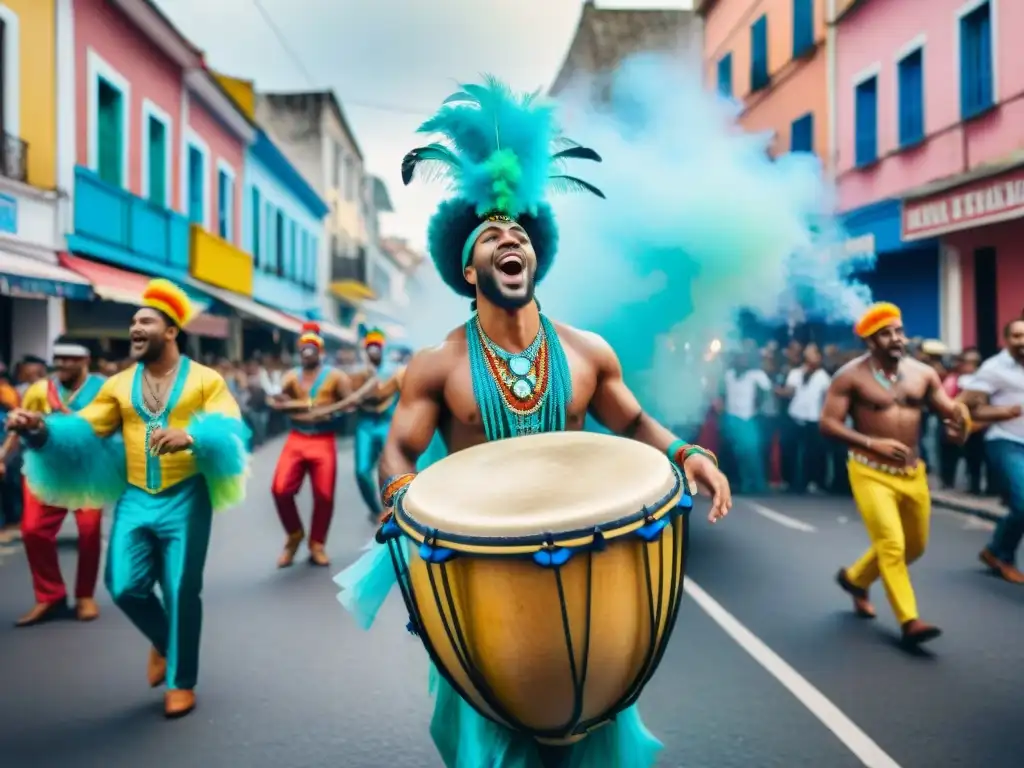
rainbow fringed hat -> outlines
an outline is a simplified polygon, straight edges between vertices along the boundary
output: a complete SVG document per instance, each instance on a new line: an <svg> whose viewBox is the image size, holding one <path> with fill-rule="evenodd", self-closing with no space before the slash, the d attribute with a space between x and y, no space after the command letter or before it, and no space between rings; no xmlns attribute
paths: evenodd
<svg viewBox="0 0 1024 768"><path fill-rule="evenodd" d="M187 294L178 286L166 279L161 278L150 281L144 290L142 296L142 306L157 310L165 315L180 329L184 328L193 319L194 311L192 304Z"/></svg>
<svg viewBox="0 0 1024 768"><path fill-rule="evenodd" d="M301 333L298 340L298 345L300 349L305 346L310 345L316 346L322 352L324 349L324 343L319 324L311 321L302 323Z"/></svg>
<svg viewBox="0 0 1024 768"><path fill-rule="evenodd" d="M386 342L386 336L383 330L379 328L369 328L365 326L360 326L363 347L366 348L373 345L384 347Z"/></svg>
<svg viewBox="0 0 1024 768"><path fill-rule="evenodd" d="M895 305L888 302L879 302L870 306L862 315L854 326L854 331L857 336L863 339L867 339L887 326L895 322L901 322L901 310Z"/></svg>
<svg viewBox="0 0 1024 768"><path fill-rule="evenodd" d="M402 181L408 186L418 171L446 180L456 196L442 203L429 223L428 244L430 254L443 280L453 291L467 298L475 298L475 289L464 277L477 236L492 221L515 221L528 233L537 257L536 282L540 282L549 270L557 249L558 233L552 211L545 201L546 191L569 192L585 191L604 199L604 194L596 187L576 177L563 174L563 164L572 159L600 162L600 155L563 137L555 124L554 105L541 102L537 93L516 96L506 85L489 76L482 85L466 84L446 99L438 112L419 127L418 133L442 135L441 141L411 150L402 161Z"/></svg>

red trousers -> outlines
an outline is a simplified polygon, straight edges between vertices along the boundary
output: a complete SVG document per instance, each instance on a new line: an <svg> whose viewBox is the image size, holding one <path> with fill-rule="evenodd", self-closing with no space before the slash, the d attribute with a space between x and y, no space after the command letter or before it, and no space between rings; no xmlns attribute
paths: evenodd
<svg viewBox="0 0 1024 768"><path fill-rule="evenodd" d="M337 466L337 448L334 433L308 435L293 431L288 436L277 465L272 484L272 492L281 522L287 534L302 533L303 527L296 504L295 497L301 487L304 477L308 474L311 481L313 500L313 510L310 528L309 542L325 544L333 513Z"/></svg>
<svg viewBox="0 0 1024 768"><path fill-rule="evenodd" d="M23 543L30 568L37 602L46 603L66 600L67 594L60 568L56 540L68 510L45 505L33 495L25 484L23 490L23 517L21 527ZM75 594L76 598L93 598L98 575L101 549L101 529L102 509L81 509L74 512L79 534L79 553Z"/></svg>

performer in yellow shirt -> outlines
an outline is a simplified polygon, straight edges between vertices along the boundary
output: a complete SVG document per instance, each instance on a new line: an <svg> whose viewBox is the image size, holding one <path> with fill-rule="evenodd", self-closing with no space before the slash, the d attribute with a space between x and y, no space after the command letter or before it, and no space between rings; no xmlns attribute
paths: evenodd
<svg viewBox="0 0 1024 768"><path fill-rule="evenodd" d="M67 594L58 559L57 537L69 509L44 504L25 487L22 536L32 578L36 601L34 607L16 623L18 627L31 626L64 613L67 608ZM90 351L83 346L67 342L55 344L53 352L56 374L31 385L25 393L22 408L42 414L79 412L94 400L104 383L104 377L89 373ZM82 621L91 621L100 615L94 597L100 562L102 509L97 508L78 508L74 512L79 535L77 574L75 594L77 618Z"/></svg>
<svg viewBox="0 0 1024 768"><path fill-rule="evenodd" d="M104 580L116 604L151 642L147 679L153 688L166 681L165 714L177 718L194 710L202 614L201 591L213 513L243 499L247 462L247 430L240 418L239 408L220 375L180 354L176 338L193 313L186 294L167 280L153 280L147 288L130 327L131 356L137 363L107 380L91 404L76 414L46 417L19 408L8 415L7 427L21 433L27 448L24 471L31 491L48 504L72 508L99 506L116 501ZM153 593L159 581L163 601Z"/></svg>

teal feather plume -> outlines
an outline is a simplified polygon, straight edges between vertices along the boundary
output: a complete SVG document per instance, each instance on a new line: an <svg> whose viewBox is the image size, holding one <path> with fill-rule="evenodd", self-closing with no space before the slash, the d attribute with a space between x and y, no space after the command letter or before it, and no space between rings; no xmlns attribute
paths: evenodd
<svg viewBox="0 0 1024 768"><path fill-rule="evenodd" d="M602 158L593 150L580 146L562 136L556 122L554 104L543 101L539 92L516 95L508 86L488 75L483 84L463 84L458 91L447 98L438 112L419 127L419 133L441 135L441 141L414 149L405 156L402 165L403 182L408 185L418 174L426 178L445 180L459 198L473 204L478 216L498 211L513 218L523 214L536 215L548 191L575 192L583 191L605 197L594 185L563 173L565 161L578 159L599 162Z"/></svg>

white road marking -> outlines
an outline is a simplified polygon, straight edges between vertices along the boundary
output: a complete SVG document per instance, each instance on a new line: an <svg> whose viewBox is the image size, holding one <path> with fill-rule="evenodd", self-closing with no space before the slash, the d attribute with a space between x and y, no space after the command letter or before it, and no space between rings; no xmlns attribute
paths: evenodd
<svg viewBox="0 0 1024 768"><path fill-rule="evenodd" d="M808 533L812 533L816 531L815 527L809 524L778 512L755 502L749 501L744 501L754 512L774 522L790 529Z"/></svg>
<svg viewBox="0 0 1024 768"><path fill-rule="evenodd" d="M711 619L717 624L746 652L796 698L868 768L900 768L899 764L817 689L694 582L686 577L685 582L685 591Z"/></svg>

